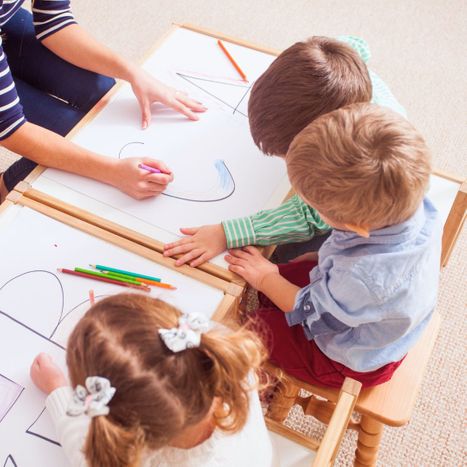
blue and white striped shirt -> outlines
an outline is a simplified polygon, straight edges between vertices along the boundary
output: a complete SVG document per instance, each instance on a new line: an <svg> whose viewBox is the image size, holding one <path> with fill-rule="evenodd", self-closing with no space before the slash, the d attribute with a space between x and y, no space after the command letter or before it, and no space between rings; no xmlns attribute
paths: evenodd
<svg viewBox="0 0 467 467"><path fill-rule="evenodd" d="M23 112L11 73L2 47L1 36L0 39L0 140L7 138L22 125L26 122ZM76 22L70 9L70 4L69 0L33 0L32 4L33 22L37 39L41 41L65 27ZM20 8L25 0L0 0L0 27L7 23Z"/></svg>

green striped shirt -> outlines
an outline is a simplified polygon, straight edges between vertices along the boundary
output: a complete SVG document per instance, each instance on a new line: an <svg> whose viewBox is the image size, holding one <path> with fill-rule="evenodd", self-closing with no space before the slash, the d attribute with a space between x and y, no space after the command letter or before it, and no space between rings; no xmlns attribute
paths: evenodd
<svg viewBox="0 0 467 467"><path fill-rule="evenodd" d="M407 118L406 110L397 100L385 82L373 71L369 69L368 71L372 86L372 97L371 102L375 104L387 107ZM337 39L344 42L358 52L362 60L367 64L371 57L370 49L367 42L360 37L348 35L341 36L338 36Z"/></svg>
<svg viewBox="0 0 467 467"><path fill-rule="evenodd" d="M230 220L222 222L227 241L227 247L232 248L250 245L275 245L283 243L301 242L309 240L316 234L331 229L319 216L315 209L309 206L296 195L278 207L268 210L264 210L252 216ZM372 103L387 107L406 117L405 109L399 103L383 80L375 73L369 69L369 74L372 84ZM338 39L348 44L358 52L363 61L367 63L371 56L368 44L365 40L355 36L339 36Z"/></svg>
<svg viewBox="0 0 467 467"><path fill-rule="evenodd" d="M316 210L310 207L295 194L280 206L276 208L261 211L252 216L230 220L222 222L227 241L227 248L236 248L248 245L275 245L283 243L298 242L309 240L316 234L331 228L322 220Z"/></svg>

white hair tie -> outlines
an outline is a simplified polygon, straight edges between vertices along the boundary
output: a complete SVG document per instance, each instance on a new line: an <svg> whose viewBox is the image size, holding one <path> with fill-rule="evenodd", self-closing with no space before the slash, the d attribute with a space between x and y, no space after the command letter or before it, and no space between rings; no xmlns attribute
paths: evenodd
<svg viewBox="0 0 467 467"><path fill-rule="evenodd" d="M111 386L110 382L107 378L95 376L86 378L85 384L86 388L78 384L74 390L72 400L66 412L68 416L77 416L85 414L92 418L96 416L105 415L109 414L109 409L108 404L116 392L115 388Z"/></svg>
<svg viewBox="0 0 467 467"><path fill-rule="evenodd" d="M208 318L202 313L193 312L188 314L183 314L179 319L178 327L169 329L159 329L159 334L164 343L172 352L176 353L190 348L199 347L202 333L208 331L210 327Z"/></svg>

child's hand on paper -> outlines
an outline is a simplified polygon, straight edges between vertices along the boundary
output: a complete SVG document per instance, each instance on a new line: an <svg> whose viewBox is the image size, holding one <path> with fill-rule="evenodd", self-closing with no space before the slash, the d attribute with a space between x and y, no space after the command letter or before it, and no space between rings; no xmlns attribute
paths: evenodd
<svg viewBox="0 0 467 467"><path fill-rule="evenodd" d="M225 251L227 247L225 233L222 224L216 224L192 228L181 228L180 231L187 236L175 242L164 245L164 256L172 256L182 254L183 256L176 260L175 265L180 266L188 262L192 267L196 267Z"/></svg>
<svg viewBox="0 0 467 467"><path fill-rule="evenodd" d="M162 83L145 71L138 68L130 82L134 93L139 103L142 114L142 126L144 130L151 123L151 104L158 102L170 107L186 116L192 120L198 120L198 116L194 112L203 112L208 109L202 104L192 99L184 93Z"/></svg>
<svg viewBox="0 0 467 467"><path fill-rule="evenodd" d="M250 246L248 246L241 249L235 249L229 250L229 255L225 255L225 259L230 265L229 270L239 275L258 291L262 291L262 284L266 276L273 274L279 274L279 270L277 265L271 262L263 256L257 248Z"/></svg>
<svg viewBox="0 0 467 467"><path fill-rule="evenodd" d="M122 191L136 199L143 199L156 196L165 190L167 186L174 178L170 169L162 162L154 159L138 158L127 158L116 160L115 170L113 174L112 185L118 188ZM139 167L141 163L160 170L163 173L153 173Z"/></svg>
<svg viewBox="0 0 467 467"><path fill-rule="evenodd" d="M67 386L68 384L66 379L61 369L56 365L48 354L44 353L40 353L35 359L30 369L30 376L35 385L42 391L47 394L49 394L59 387Z"/></svg>

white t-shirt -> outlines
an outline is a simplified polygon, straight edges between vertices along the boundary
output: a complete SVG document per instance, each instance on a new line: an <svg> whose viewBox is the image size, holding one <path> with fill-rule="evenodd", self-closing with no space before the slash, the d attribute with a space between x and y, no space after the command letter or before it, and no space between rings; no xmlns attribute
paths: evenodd
<svg viewBox="0 0 467 467"><path fill-rule="evenodd" d="M233 434L225 433L219 430L215 430L209 439L191 449L182 449L170 447L166 447L156 451L150 452L143 456L142 467L251 467L273 467L273 451L270 439L265 424L257 392L253 391L250 395L250 405L248 419L242 430ZM59 440L72 467L83 467L88 466L81 450L84 444L88 429L90 418L85 415L73 417L65 415L72 397L72 390L69 386L55 389L47 398L46 405L56 428Z"/></svg>

